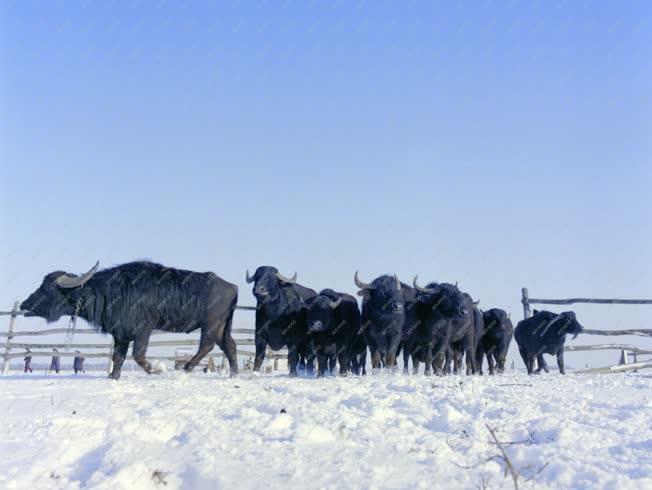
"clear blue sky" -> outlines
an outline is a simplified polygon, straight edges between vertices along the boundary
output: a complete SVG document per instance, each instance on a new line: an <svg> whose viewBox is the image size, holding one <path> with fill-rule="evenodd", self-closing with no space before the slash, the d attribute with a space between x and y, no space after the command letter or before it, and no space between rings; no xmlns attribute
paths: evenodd
<svg viewBox="0 0 652 490"><path fill-rule="evenodd" d="M457 281L486 307L504 307L520 318L520 288L528 285L533 296L652 297L652 138L652 5L646 1L554 2L159 2L20 2L2 2L1 128L0 299L6 309L37 287L45 273L57 269L82 272L99 259L103 267L143 257L181 268L211 270L240 286L242 304L255 301L244 281L245 269L269 263L312 287L354 291L353 272L359 268L364 279L392 271L408 282L417 272L424 280ZM593 328L650 326L650 307L576 307L580 321Z"/></svg>

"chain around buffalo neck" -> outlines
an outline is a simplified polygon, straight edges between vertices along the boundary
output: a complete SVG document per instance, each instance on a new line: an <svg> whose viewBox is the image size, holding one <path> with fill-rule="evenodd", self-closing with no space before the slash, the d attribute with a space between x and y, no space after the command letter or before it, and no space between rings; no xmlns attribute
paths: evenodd
<svg viewBox="0 0 652 490"><path fill-rule="evenodd" d="M64 351L66 352L70 349L70 345L74 337L75 330L76 326L76 319L83 303L83 299L81 295L76 301L74 313L70 317L64 342Z"/></svg>

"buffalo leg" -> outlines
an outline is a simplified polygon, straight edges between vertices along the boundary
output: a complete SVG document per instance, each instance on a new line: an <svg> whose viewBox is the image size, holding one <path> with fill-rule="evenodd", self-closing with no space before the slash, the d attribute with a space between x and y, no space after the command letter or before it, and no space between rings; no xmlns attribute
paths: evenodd
<svg viewBox="0 0 652 490"><path fill-rule="evenodd" d="M200 342L197 353L185 364L184 369L187 372L191 372L197 365L207 354L211 352L213 348L216 344L216 340L213 334L209 333L208 329L202 327L200 338Z"/></svg>
<svg viewBox="0 0 652 490"><path fill-rule="evenodd" d="M372 367L372 371L375 372L379 371L381 368L381 354L377 349L376 351L372 351L371 357Z"/></svg>
<svg viewBox="0 0 652 490"><path fill-rule="evenodd" d="M453 359L453 373L458 375L461 371L462 361L463 351L456 349L454 349L452 353Z"/></svg>
<svg viewBox="0 0 652 490"><path fill-rule="evenodd" d="M483 375L483 371L482 368L483 362L485 355L484 349L479 345L476 350L476 368L479 375ZM486 353L487 360L488 362L489 368L491 371L491 363L490 359L491 357L491 353ZM492 374L491 372L490 370L490 374Z"/></svg>
<svg viewBox="0 0 652 490"><path fill-rule="evenodd" d="M411 354L412 353L410 348L411 347L406 344L404 344L403 353L403 361L404 367L403 371L405 375L409 374L409 367L408 367ZM414 357L412 357L412 360L414 364Z"/></svg>
<svg viewBox="0 0 652 490"><path fill-rule="evenodd" d="M490 376L495 374L495 356L494 352L491 352L486 355L487 359L489 372ZM480 370L480 374L482 374L481 368Z"/></svg>
<svg viewBox="0 0 652 490"><path fill-rule="evenodd" d="M522 358L528 373L529 374L533 374L532 363L530 362L532 357L527 351L526 349L519 347L519 352Z"/></svg>
<svg viewBox="0 0 652 490"><path fill-rule="evenodd" d="M324 377L325 375L326 370L328 366L328 362L329 360L327 355L323 350L319 350L321 351L317 354L318 373L318 377Z"/></svg>
<svg viewBox="0 0 652 490"><path fill-rule="evenodd" d="M562 348L557 354L557 362L560 374L565 375L564 360L563 354L564 356L563 346Z"/></svg>
<svg viewBox="0 0 652 490"><path fill-rule="evenodd" d="M549 369L542 353L540 353L536 356L537 364L537 368L534 372L538 375L542 370L547 373L549 372Z"/></svg>
<svg viewBox="0 0 652 490"><path fill-rule="evenodd" d="M425 365L424 372L425 376L431 376L432 374L431 368L432 364L433 356L431 347L427 347L426 349L425 356Z"/></svg>
<svg viewBox="0 0 652 490"><path fill-rule="evenodd" d="M261 368L262 364L264 360L267 346L267 342L265 338L261 335L257 334L255 340L255 358L253 370L255 372L259 372Z"/></svg>
<svg viewBox="0 0 652 490"><path fill-rule="evenodd" d="M445 351L445 359L444 363L443 368L445 374L451 374L452 351L450 347L447 347Z"/></svg>
<svg viewBox="0 0 652 490"><path fill-rule="evenodd" d="M230 334L224 336L222 343L221 348L225 355L229 363L230 373L231 376L235 376L238 374L237 353L237 349L236 342Z"/></svg>
<svg viewBox="0 0 652 490"><path fill-rule="evenodd" d="M467 341L467 344L464 349L466 365L466 374L469 375L476 374L477 370L476 365L476 360L475 356L476 354L475 349L472 341Z"/></svg>
<svg viewBox="0 0 652 490"><path fill-rule="evenodd" d="M120 341L114 337L113 367L112 371L108 377L112 379L118 380L121 375L121 369L124 361L126 357L129 345L129 342Z"/></svg>
<svg viewBox="0 0 652 490"><path fill-rule="evenodd" d="M442 347L435 351L433 363L432 362L434 373L440 376L446 374L445 368L446 348Z"/></svg>
<svg viewBox="0 0 652 490"><path fill-rule="evenodd" d="M348 347L340 347L337 355L337 359L340 365L339 372L340 376L345 376L349 373L351 362L351 358L350 351ZM331 369L331 373L335 374L335 365Z"/></svg>
<svg viewBox="0 0 652 490"><path fill-rule="evenodd" d="M288 348L288 354L287 359L288 357L289 373L290 377L298 377L297 367L299 363L300 359L300 355L296 347L292 346Z"/></svg>
<svg viewBox="0 0 652 490"><path fill-rule="evenodd" d="M412 354L413 376L414 375L418 374L419 371L420 361L416 353ZM426 369L428 369L427 367L426 365Z"/></svg>
<svg viewBox="0 0 652 490"><path fill-rule="evenodd" d="M497 357L496 359L497 367L497 372L500 374L504 373L505 370L506 354L501 352Z"/></svg>
<svg viewBox="0 0 652 490"><path fill-rule="evenodd" d="M386 366L391 369L394 370L396 369L396 353L394 352L388 352L386 356Z"/></svg>
<svg viewBox="0 0 652 490"><path fill-rule="evenodd" d="M145 356L147 349L150 334L149 330L146 335L142 335L135 339L134 340L132 353L135 361L143 370L149 374L156 372L152 367L151 363L147 360Z"/></svg>

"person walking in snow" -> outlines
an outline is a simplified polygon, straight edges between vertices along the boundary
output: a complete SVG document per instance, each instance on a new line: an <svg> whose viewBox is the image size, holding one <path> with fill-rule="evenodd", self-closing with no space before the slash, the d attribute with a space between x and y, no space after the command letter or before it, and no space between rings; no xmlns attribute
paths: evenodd
<svg viewBox="0 0 652 490"><path fill-rule="evenodd" d="M85 373L83 366L83 365L85 358L81 356L80 352L78 349L76 352L77 355L74 357L73 367L75 374L81 373Z"/></svg>
<svg viewBox="0 0 652 490"><path fill-rule="evenodd" d="M24 372L26 373L30 373L34 372L31 366L32 357L30 349L28 347L26 355L24 359L25 362L24 367Z"/></svg>
<svg viewBox="0 0 652 490"><path fill-rule="evenodd" d="M53 370L58 374L60 370L60 358L56 353L58 353L58 351L56 348L52 350L54 354L52 357L50 368L49 372L53 371Z"/></svg>

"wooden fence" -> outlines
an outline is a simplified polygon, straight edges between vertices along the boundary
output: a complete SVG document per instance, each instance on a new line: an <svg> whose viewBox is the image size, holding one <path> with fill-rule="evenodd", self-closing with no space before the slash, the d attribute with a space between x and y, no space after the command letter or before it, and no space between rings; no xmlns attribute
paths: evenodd
<svg viewBox="0 0 652 490"><path fill-rule="evenodd" d="M16 301L11 311L0 311L0 315L10 316L8 332L0 332L0 341L4 337L5 341L0 343L0 348L4 348L2 373L9 372L11 359L24 357L29 349L32 357L53 357L52 349L65 349L56 354L61 357L72 357L79 355L87 359L98 358L108 358L110 367L113 347L112 342L78 344L61 342L15 342L18 337L44 336L68 333L68 329L59 328L31 331L16 331L17 318L25 313L19 309L20 302ZM652 351L631 345L609 343L589 346L566 346L565 351L586 351L621 350L621 365L593 370L604 372L613 372L652 367L652 361L637 362L637 355L652 355ZM589 298L547 299L530 298L528 288L522 288L522 300L524 315L526 319L532 316L531 304L566 305L580 303L603 304L622 304L637 305L652 304L652 300L622 299L593 299ZM254 355L254 350L239 349L241 347L254 345L254 329L246 328L233 328L234 336L244 336L244 338L235 338L238 347L237 353L240 358L245 357L243 368L249 368ZM652 329L597 330L585 329L582 334L607 336L630 335L652 337ZM199 339L176 339L174 340L153 340L149 342L148 347L191 347L199 345ZM278 360L286 358L287 352L272 352L268 351L266 355L267 359L273 360L273 368L278 370ZM103 339L110 339L99 334L94 329L75 329L75 335L94 335ZM226 367L226 357L217 349L206 358L220 358L222 367ZM177 355L155 355L147 357L154 360L179 360ZM105 349L99 352L68 352L68 349ZM237 310L256 311L254 306L236 306ZM171 334L169 332L155 331L151 335ZM629 363L630 354L634 359L634 363ZM44 351L31 351L34 349L48 349ZM21 349L18 353L12 349Z"/></svg>
<svg viewBox="0 0 652 490"><path fill-rule="evenodd" d="M631 345L609 343L597 345L583 346L566 346L564 351L586 351L621 350L621 360L619 365L604 368L592 369L591 372L618 372L646 368L652 368L652 361L638 362L638 355L652 355L652 350L644 349ZM532 317L532 310L530 305L535 304L560 305L567 305L579 303L596 304L648 305L652 305L652 300L646 299L603 299L585 298L551 299L530 298L528 289L523 287L521 300L525 319ZM591 329L584 329L582 334L590 335L611 336L631 335L647 337L652 337L652 329L595 330ZM633 357L634 363L629 363L629 356Z"/></svg>
<svg viewBox="0 0 652 490"><path fill-rule="evenodd" d="M47 336L58 334L68 334L69 330L65 328L57 328L28 331L20 331L16 330L17 318L25 313L19 309L20 302L16 301L11 311L0 311L0 316L10 316L8 332L0 332L0 348L4 348L2 371L3 375L9 372L12 359L23 358L27 355L27 348L31 357L53 357L52 349L62 349L55 354L60 357L72 357L79 356L89 359L103 358L108 360L108 369L111 369L113 350L113 345L111 337L102 335L95 330L87 328L75 329L74 335L93 335L105 341L96 343L37 342L25 342L15 341L19 337ZM249 350L239 348L246 346L254 346L254 338L255 330L251 328L232 328L237 347L237 352L241 366L246 369L251 367L255 353L253 348ZM187 339L153 340L148 343L148 347L172 347L179 348L199 346L199 339ZM265 357L273 362L273 370L279 369L278 361L287 358L287 351L273 352L268 350ZM221 359L221 368L226 369L226 358L217 346L203 361ZM179 361L179 355L150 355L147 359L158 360ZM255 311L257 307L249 306L236 306L237 310ZM174 333L155 330L152 335L170 335ZM133 356L129 355L127 360L133 360ZM85 349L77 353L73 352L80 349Z"/></svg>

